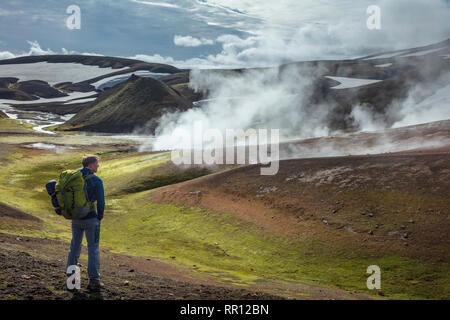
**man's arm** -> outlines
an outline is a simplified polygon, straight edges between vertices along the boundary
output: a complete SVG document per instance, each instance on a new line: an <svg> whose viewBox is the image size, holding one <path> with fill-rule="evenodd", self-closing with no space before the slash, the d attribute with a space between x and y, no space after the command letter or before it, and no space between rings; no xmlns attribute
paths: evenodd
<svg viewBox="0 0 450 320"><path fill-rule="evenodd" d="M104 211L105 206L104 193L103 183L101 179L98 179L97 182L96 194L97 202L97 208L98 218L100 221L103 217Z"/></svg>

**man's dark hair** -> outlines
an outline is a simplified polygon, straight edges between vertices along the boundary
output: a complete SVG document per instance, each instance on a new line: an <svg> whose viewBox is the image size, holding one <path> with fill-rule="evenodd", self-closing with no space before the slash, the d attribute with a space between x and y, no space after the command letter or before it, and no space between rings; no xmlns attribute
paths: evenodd
<svg viewBox="0 0 450 320"><path fill-rule="evenodd" d="M99 157L95 155L85 155L82 160L82 163L83 167L88 167L90 164L94 163L99 160Z"/></svg>

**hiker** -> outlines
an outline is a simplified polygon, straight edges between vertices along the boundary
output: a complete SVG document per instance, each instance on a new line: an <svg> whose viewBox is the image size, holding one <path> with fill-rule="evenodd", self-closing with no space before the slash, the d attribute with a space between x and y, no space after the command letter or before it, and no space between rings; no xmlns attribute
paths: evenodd
<svg viewBox="0 0 450 320"><path fill-rule="evenodd" d="M84 218L77 220L72 220L72 239L66 267L66 272L67 276L72 275L67 273L69 266L73 265L77 265L81 250L82 241L84 231L86 234L88 253L88 272L89 280L88 289L93 290L98 290L104 285L100 281L100 252L99 248L100 226L100 222L103 217L105 205L103 183L101 179L95 175L99 166L99 158L94 155L85 155L82 160L83 168L77 169L82 172L83 177L93 175L88 179L86 179L86 188L88 201L97 203L95 211L95 204L92 210Z"/></svg>

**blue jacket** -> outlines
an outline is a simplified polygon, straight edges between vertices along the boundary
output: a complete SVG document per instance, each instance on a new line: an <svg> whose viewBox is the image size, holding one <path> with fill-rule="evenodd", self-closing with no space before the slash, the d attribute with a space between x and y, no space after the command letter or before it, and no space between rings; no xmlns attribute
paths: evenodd
<svg viewBox="0 0 450 320"><path fill-rule="evenodd" d="M103 217L105 205L104 194L103 182L98 176L94 175L92 177L86 180L86 185L88 197L88 200L92 202L96 201L97 205L97 209L91 212L84 218L82 220L88 219L97 217L100 221ZM76 170L82 171L83 177L90 174L94 173L88 168L80 168Z"/></svg>

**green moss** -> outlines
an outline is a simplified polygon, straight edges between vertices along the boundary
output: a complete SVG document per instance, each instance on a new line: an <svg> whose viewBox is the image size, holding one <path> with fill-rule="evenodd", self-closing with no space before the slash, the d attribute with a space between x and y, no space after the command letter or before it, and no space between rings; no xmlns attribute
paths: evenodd
<svg viewBox="0 0 450 320"><path fill-rule="evenodd" d="M133 154L126 154L118 158L114 157L110 159L106 158L102 158L98 175L103 179L105 187L105 191L107 195L121 194L134 187L153 177L152 171L157 167L165 163L170 160L170 153L164 152L166 153L150 154L135 153Z"/></svg>
<svg viewBox="0 0 450 320"><path fill-rule="evenodd" d="M46 286L46 290L47 289L52 293L56 295L61 295L65 293L66 292L62 290L58 290L53 286Z"/></svg>
<svg viewBox="0 0 450 320"><path fill-rule="evenodd" d="M193 179L211 173L211 171L207 169L203 169L199 170L188 170L183 172L173 173L164 174L151 176L148 180L140 181L129 187L124 190L124 192L129 193L133 193L142 191L156 188L181 182Z"/></svg>
<svg viewBox="0 0 450 320"><path fill-rule="evenodd" d="M7 133L11 132L18 133L34 133L37 132L33 130L34 125L32 125L24 121L8 118L1 118L0 116L0 132Z"/></svg>

